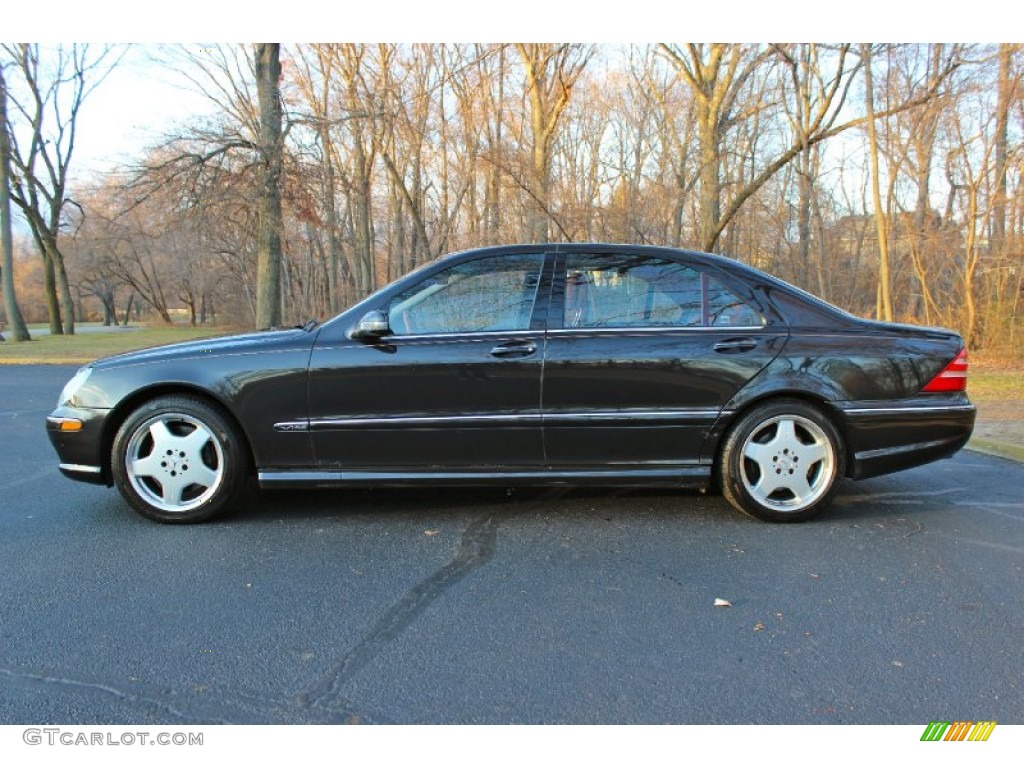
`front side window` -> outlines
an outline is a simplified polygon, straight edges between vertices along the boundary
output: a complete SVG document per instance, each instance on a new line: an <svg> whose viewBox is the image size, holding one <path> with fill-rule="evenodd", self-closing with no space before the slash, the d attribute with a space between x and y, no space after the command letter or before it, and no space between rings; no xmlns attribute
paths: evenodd
<svg viewBox="0 0 1024 768"><path fill-rule="evenodd" d="M764 326L763 318L716 279L698 270L668 259L622 255L569 255L566 261L564 328L726 327Z"/></svg>
<svg viewBox="0 0 1024 768"><path fill-rule="evenodd" d="M395 296L389 304L388 315L392 333L399 335L528 330L544 258L542 254L519 255L491 257L463 263L436 274Z"/></svg>

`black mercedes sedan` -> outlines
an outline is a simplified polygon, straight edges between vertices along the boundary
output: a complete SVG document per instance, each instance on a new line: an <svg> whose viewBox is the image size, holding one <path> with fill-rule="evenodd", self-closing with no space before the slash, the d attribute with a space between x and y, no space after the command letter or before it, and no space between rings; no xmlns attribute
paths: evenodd
<svg viewBox="0 0 1024 768"><path fill-rule="evenodd" d="M46 425L66 477L115 486L139 513L163 523L199 522L237 506L250 479L274 488L491 484L718 487L736 508L763 521L805 521L827 507L842 478L866 478L951 456L967 443L976 414L966 395L967 357L962 338L953 331L872 321L852 316L776 278L725 257L658 247L600 244L544 244L485 248L451 255L420 268L325 323L166 346L98 360L70 379Z"/></svg>

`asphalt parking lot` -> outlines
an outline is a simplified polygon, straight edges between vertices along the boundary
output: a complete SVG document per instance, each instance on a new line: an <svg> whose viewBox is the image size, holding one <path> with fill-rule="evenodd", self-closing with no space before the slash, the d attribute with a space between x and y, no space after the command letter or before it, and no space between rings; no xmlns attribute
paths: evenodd
<svg viewBox="0 0 1024 768"><path fill-rule="evenodd" d="M844 486L833 509L812 523L780 527L746 519L717 497L692 492L485 490L278 492L255 495L247 510L214 523L189 527L159 526L134 514L113 490L73 483L60 475L42 424L74 366L2 366L0 378L0 723L895 723L924 724L939 718L1024 723L1024 599L1024 465L968 452L925 468Z"/></svg>

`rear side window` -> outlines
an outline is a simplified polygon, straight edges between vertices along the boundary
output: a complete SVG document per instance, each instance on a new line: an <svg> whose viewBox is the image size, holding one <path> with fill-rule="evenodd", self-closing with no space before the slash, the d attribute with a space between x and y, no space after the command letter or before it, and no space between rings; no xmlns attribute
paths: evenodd
<svg viewBox="0 0 1024 768"><path fill-rule="evenodd" d="M757 327L764 325L764 318L716 279L696 269L668 259L622 255L569 255L566 261L566 280L563 328Z"/></svg>

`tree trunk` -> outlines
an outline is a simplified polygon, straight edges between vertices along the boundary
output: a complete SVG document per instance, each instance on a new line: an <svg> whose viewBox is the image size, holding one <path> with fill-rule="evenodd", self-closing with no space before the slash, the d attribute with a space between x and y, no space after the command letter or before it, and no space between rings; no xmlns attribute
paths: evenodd
<svg viewBox="0 0 1024 768"><path fill-rule="evenodd" d="M554 142L560 119L569 101L574 86L589 59L587 49L576 44L566 45L538 44L515 44L525 69L527 94L530 104L532 189L527 190L531 197L527 214L527 227L529 239L534 242L545 242L549 240L552 207L551 194L551 171Z"/></svg>
<svg viewBox="0 0 1024 768"><path fill-rule="evenodd" d="M721 191L719 167L721 161L718 143L717 115L702 105L701 113L698 122L698 128L700 151L698 233L698 241L702 250L709 251L714 249L720 236L717 227L721 214Z"/></svg>
<svg viewBox="0 0 1024 768"><path fill-rule="evenodd" d="M46 246L51 252L51 260L54 265L63 316L63 334L72 336L75 332L75 306L73 297L71 292L69 280L62 255L57 247L56 238L47 238ZM57 232L57 227L53 230Z"/></svg>
<svg viewBox="0 0 1024 768"><path fill-rule="evenodd" d="M864 44L862 48L864 61L867 115L871 167L872 191L879 251L879 267L876 314L879 319L891 322L893 318L890 261L888 245L888 230L886 213L883 209L880 188L879 153L875 117L870 44Z"/></svg>
<svg viewBox="0 0 1024 768"><path fill-rule="evenodd" d="M102 325L106 327L116 326L116 309L114 292L108 288L104 288L97 294L101 302L103 316Z"/></svg>
<svg viewBox="0 0 1024 768"><path fill-rule="evenodd" d="M282 205L280 187L283 148L282 139L282 109L279 84L281 73L279 43L260 43L255 46L255 67L260 115L259 151L262 176L259 201L259 220L257 270L256 324L259 329L281 325Z"/></svg>
<svg viewBox="0 0 1024 768"><path fill-rule="evenodd" d="M798 158L796 172L798 191L797 229L798 233L798 262L802 275L802 286L806 288L810 286L811 218L813 171L810 152L810 148L805 148Z"/></svg>
<svg viewBox="0 0 1024 768"><path fill-rule="evenodd" d="M16 299L13 266L13 247L10 200L10 149L7 128L7 92L2 70L0 68L0 247L2 247L2 273L3 293L6 316L14 341L29 341L31 338Z"/></svg>
<svg viewBox="0 0 1024 768"><path fill-rule="evenodd" d="M992 206L992 249L995 254L1001 254L1006 235L1007 181L1007 145L1009 116L1017 83L1011 76L1012 53L1014 45L1003 43L999 47L998 102L996 115L995 158L995 187Z"/></svg>
<svg viewBox="0 0 1024 768"><path fill-rule="evenodd" d="M60 305L57 290L56 272L51 256L41 244L40 249L43 261L44 281L44 295L47 308L50 335L64 335Z"/></svg>
<svg viewBox="0 0 1024 768"><path fill-rule="evenodd" d="M128 326L130 315L133 305L135 297L134 292L129 295L129 298L125 310L124 315L124 319L122 324L125 328Z"/></svg>
<svg viewBox="0 0 1024 768"><path fill-rule="evenodd" d="M326 216L328 287L329 314L333 315L340 311L341 305L339 259L337 232L337 218L333 155L333 150L328 123L324 115L321 127L321 144L324 157L324 186L323 193Z"/></svg>
<svg viewBox="0 0 1024 768"><path fill-rule="evenodd" d="M375 279L373 267L372 226L371 215L372 198L369 174L367 169L368 161L364 147L362 131L357 126L353 129L354 139L354 195L353 206L355 233L355 259L357 286L360 300L374 291Z"/></svg>

